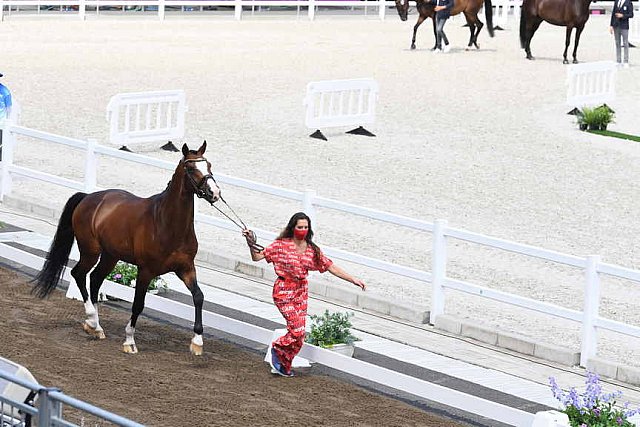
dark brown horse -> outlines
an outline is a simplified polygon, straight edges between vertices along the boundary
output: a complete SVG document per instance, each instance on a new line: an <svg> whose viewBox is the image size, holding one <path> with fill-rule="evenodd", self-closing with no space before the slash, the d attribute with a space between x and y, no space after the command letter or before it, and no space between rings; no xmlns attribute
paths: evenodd
<svg viewBox="0 0 640 427"><path fill-rule="evenodd" d="M545 21L551 24L566 27L565 49L563 56L563 63L568 65L567 53L573 28L576 29L573 54L573 63L578 63L577 56L577 52L580 36L590 15L589 7L592 0L524 0L522 6L520 21L520 35L521 47L525 50L527 59L533 60L534 58L531 53L530 45L532 37L542 22Z"/></svg>
<svg viewBox="0 0 640 427"><path fill-rule="evenodd" d="M484 2L485 12L490 37L494 37L494 27L492 21L492 4L491 0L454 0L454 5L450 15L452 16L463 12L470 29L470 37L468 47L474 46L479 49L477 41L477 37L484 25L478 18L478 13ZM417 9L419 13L418 19L413 29L413 33L411 49L416 49L415 41L418 28L427 18L432 18L433 24L434 38L436 34L436 28L435 13L434 9L435 5L428 0L416 0ZM402 21L406 21L408 17L409 0L395 0L398 13ZM434 46L433 51L437 47Z"/></svg>
<svg viewBox="0 0 640 427"><path fill-rule="evenodd" d="M128 353L137 353L134 336L136 322L143 309L147 289L152 278L173 271L185 284L191 292L195 308L194 337L191 341L190 350L197 355L202 354L202 309L204 297L197 283L194 261L198 246L194 230L194 194L212 203L218 200L221 192L211 174L211 164L203 157L206 147L206 140L197 151L189 150L186 144L182 147L183 157L178 164L170 182L162 193L146 198L141 198L125 191L112 189L89 194L76 192L66 203L43 268L34 280L33 293L43 298L50 294L57 285L65 267L75 238L81 257L71 271L83 298L87 319L82 326L86 332L103 340L105 335L98 318L97 303L100 288L106 276L112 271L119 259L139 266L131 319L125 330L127 336L122 349ZM98 263L90 276L90 296L87 291L85 275Z"/></svg>

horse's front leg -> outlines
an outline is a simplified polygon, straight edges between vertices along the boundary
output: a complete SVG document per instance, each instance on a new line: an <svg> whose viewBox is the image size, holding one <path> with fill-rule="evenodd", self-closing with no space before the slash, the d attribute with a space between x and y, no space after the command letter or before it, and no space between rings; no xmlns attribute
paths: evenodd
<svg viewBox="0 0 640 427"><path fill-rule="evenodd" d="M432 49L430 50L435 51L437 48L437 30L435 14L430 18L432 19L433 27L434 41L434 45Z"/></svg>
<svg viewBox="0 0 640 427"><path fill-rule="evenodd" d="M123 351L126 353L135 354L139 352L135 343L134 336L137 319L143 310L147 291L152 275L145 269L139 268L138 275L136 279L136 283L134 300L132 308L132 315L129 322L125 328L126 337L123 346Z"/></svg>
<svg viewBox="0 0 640 427"><path fill-rule="evenodd" d="M581 34L584 28L584 26L580 27L576 27L576 32L574 44L573 59L573 63L576 64L578 63L577 56L577 51L580 38Z"/></svg>
<svg viewBox="0 0 640 427"><path fill-rule="evenodd" d="M413 32L411 47L412 50L415 50L416 48L415 42L416 40L417 31L420 25L422 24L426 17L423 17L421 14L418 19L416 24L414 25Z"/></svg>
<svg viewBox="0 0 640 427"><path fill-rule="evenodd" d="M193 263L187 270L177 273L179 278L184 282L187 287L191 292L194 304L195 311L194 330L194 336L191 341L190 348L191 353L198 356L203 354L203 340L202 309L204 300L204 296L197 283L195 267Z"/></svg>
<svg viewBox="0 0 640 427"><path fill-rule="evenodd" d="M484 25L479 19L476 19L476 23L477 29L473 37L474 45L477 48L475 49L479 49L479 46L477 42L478 36L480 32Z"/></svg>
<svg viewBox="0 0 640 427"><path fill-rule="evenodd" d="M568 64L567 56L568 48L570 44L570 40L571 34L573 27L567 26L566 30L565 47L563 55L563 64ZM574 60L575 58L575 50L574 52Z"/></svg>

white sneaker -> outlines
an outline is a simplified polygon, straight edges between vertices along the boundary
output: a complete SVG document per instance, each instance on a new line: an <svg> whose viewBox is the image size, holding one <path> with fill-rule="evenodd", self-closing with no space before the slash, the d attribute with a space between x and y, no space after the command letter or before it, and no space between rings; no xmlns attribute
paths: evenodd
<svg viewBox="0 0 640 427"><path fill-rule="evenodd" d="M630 67L629 63L624 63L623 68L629 68Z"/></svg>
<svg viewBox="0 0 640 427"><path fill-rule="evenodd" d="M434 51L435 54L444 52L441 50L443 49L440 49L436 48Z"/></svg>
<svg viewBox="0 0 640 427"><path fill-rule="evenodd" d="M448 53L450 51L450 47L449 45L445 45L443 49L443 53Z"/></svg>

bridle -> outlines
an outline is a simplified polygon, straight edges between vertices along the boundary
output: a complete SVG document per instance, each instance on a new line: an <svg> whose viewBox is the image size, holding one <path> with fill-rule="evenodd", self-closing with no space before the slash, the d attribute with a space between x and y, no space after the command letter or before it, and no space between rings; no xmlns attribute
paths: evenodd
<svg viewBox="0 0 640 427"><path fill-rule="evenodd" d="M184 165L186 175L193 187L195 195L200 198L206 198L206 194L205 187L207 180L210 179L217 185L217 183L211 173L205 174L199 184L195 180L191 173L191 169L186 166L187 163L208 162L204 157L201 157L196 159L188 159L184 160L185 166Z"/></svg>
<svg viewBox="0 0 640 427"><path fill-rule="evenodd" d="M186 165L188 163L205 162L209 163L205 157L201 157L194 159L184 159L185 167L185 173L194 189L194 193L198 198L202 198L206 200L217 210L228 219L242 230L249 229L239 216L224 199L219 193L218 199L222 201L236 217L238 221L235 220L213 203L217 200L212 201L208 200L205 186L208 179L211 179L219 189L217 182L211 173L205 174L199 184L194 179L190 170ZM264 250L264 247L256 243L257 238L254 232L252 230L252 238L253 242L250 246L258 252Z"/></svg>

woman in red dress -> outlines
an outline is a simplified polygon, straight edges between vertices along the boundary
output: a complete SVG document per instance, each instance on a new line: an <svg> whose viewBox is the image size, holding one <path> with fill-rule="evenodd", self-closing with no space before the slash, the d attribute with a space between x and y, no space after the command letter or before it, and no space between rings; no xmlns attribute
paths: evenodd
<svg viewBox="0 0 640 427"><path fill-rule="evenodd" d="M254 234L250 229L243 230L243 234L247 240L253 261L265 260L273 264L277 278L274 284L272 296L275 304L286 321L288 333L272 343L271 365L274 373L284 376L293 376L291 369L291 362L300 350L304 342L308 299L308 288L307 275L310 270L322 272L328 271L337 277L352 283L365 291L366 286L364 282L352 276L336 265L324 255L318 246L312 241L313 235L310 219L304 212L298 212L292 216L287 225L274 242L259 252L255 247Z"/></svg>

